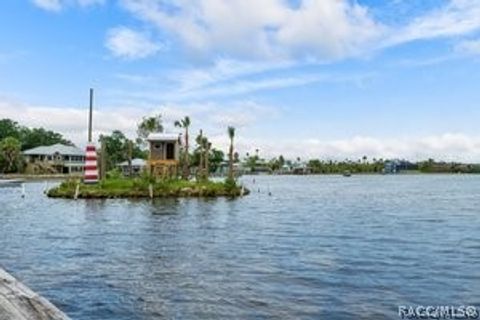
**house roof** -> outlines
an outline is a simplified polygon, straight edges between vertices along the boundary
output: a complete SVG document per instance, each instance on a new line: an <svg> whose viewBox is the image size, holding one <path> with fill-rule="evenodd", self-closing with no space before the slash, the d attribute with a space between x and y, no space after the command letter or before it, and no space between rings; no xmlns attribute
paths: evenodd
<svg viewBox="0 0 480 320"><path fill-rule="evenodd" d="M132 166L137 166L139 167L146 166L146 161L144 159L134 158L136 159L132 159ZM125 167L123 166L129 166L128 161L126 161L121 163L117 166Z"/></svg>
<svg viewBox="0 0 480 320"><path fill-rule="evenodd" d="M147 141L178 141L180 137L180 134L174 133L152 133L147 137Z"/></svg>
<svg viewBox="0 0 480 320"><path fill-rule="evenodd" d="M61 144L54 144L56 145L46 146L40 146L32 149L26 150L22 153L25 155L53 155L56 153L63 155L76 156L85 156L85 151L82 150L74 146L70 146Z"/></svg>

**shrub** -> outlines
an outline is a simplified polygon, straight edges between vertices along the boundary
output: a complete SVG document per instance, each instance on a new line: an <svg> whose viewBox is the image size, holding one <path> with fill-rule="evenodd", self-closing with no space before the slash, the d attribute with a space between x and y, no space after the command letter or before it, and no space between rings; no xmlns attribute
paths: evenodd
<svg viewBox="0 0 480 320"><path fill-rule="evenodd" d="M111 170L106 173L106 177L109 179L119 179L123 177L121 171L117 168Z"/></svg>

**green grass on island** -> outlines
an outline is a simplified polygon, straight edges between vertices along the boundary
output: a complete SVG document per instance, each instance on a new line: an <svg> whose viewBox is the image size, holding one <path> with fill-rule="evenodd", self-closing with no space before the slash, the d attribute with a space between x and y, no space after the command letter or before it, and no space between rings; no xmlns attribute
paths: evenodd
<svg viewBox="0 0 480 320"><path fill-rule="evenodd" d="M75 198L76 190L79 185L77 198L92 199L123 198L150 198L151 194L150 187L151 184L154 198L167 197L236 197L247 194L250 192L233 181L226 180L224 181L188 181L179 179L165 180L155 180L142 177L136 178L108 178L96 184L85 184L77 179L72 179L64 181L60 185L49 190L47 196L54 198Z"/></svg>

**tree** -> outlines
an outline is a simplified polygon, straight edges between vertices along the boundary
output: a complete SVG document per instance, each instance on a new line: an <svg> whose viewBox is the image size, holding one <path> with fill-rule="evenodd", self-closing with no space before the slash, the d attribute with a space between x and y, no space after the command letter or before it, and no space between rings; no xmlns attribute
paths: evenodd
<svg viewBox="0 0 480 320"><path fill-rule="evenodd" d="M147 138L149 134L154 133L163 132L164 130L162 122L162 118L160 114L159 114L149 117L143 117L142 121L138 124L137 133L139 137L143 141Z"/></svg>
<svg viewBox="0 0 480 320"><path fill-rule="evenodd" d="M223 151L213 148L210 153L209 155L210 171L211 172L216 172L224 160L224 156L225 156Z"/></svg>
<svg viewBox="0 0 480 320"><path fill-rule="evenodd" d="M189 128L191 124L190 118L187 116L183 119L175 122L175 126L178 127L185 129L185 149L183 155L183 163L182 178L188 181L190 174L189 152Z"/></svg>
<svg viewBox="0 0 480 320"><path fill-rule="evenodd" d="M66 145L74 145L71 141L67 140L59 133L43 129L45 128L35 128L31 129L27 128L22 128L21 132L21 136L22 148L24 150L34 148L40 146L46 146L56 144L58 143Z"/></svg>
<svg viewBox="0 0 480 320"><path fill-rule="evenodd" d="M198 170L198 177L203 180L204 180L208 179L209 171L209 153L212 145L208 140L208 138L204 136L202 130L197 138L198 149L197 150L200 156L200 160Z"/></svg>
<svg viewBox="0 0 480 320"><path fill-rule="evenodd" d="M12 120L8 119L1 119L0 122L0 141L8 137L12 137L18 139L20 139L20 134L21 128L18 123Z"/></svg>
<svg viewBox="0 0 480 320"><path fill-rule="evenodd" d="M6 162L5 169L6 172L14 172L17 167L21 157L21 144L16 138L12 137L5 137L0 143L0 152L5 162Z"/></svg>
<svg viewBox="0 0 480 320"><path fill-rule="evenodd" d="M280 167L283 167L285 164L285 159L283 155L280 155L278 160L279 162Z"/></svg>
<svg viewBox="0 0 480 320"><path fill-rule="evenodd" d="M257 155L253 155L255 156L251 156L246 159L246 167L250 168L251 172L254 172L256 167L257 167L257 163L259 159Z"/></svg>
<svg viewBox="0 0 480 320"><path fill-rule="evenodd" d="M134 143L130 140L119 130L114 130L111 135L102 135L100 138L101 142L103 140L107 157L107 168L108 170L112 169L121 162L128 161L132 158L139 158L146 159L146 152L141 149L139 145Z"/></svg>
<svg viewBox="0 0 480 320"><path fill-rule="evenodd" d="M228 135L230 140L229 155L229 167L228 178L230 181L234 181L234 172L233 168L234 160L234 145L235 131L236 131L234 127L230 126L229 128L228 126Z"/></svg>
<svg viewBox="0 0 480 320"><path fill-rule="evenodd" d="M51 145L59 143L67 145L73 145L72 142L66 139L59 133L41 128L33 128L33 129L20 125L16 122L12 120L8 119L0 119L0 141L8 137L12 137L20 141L22 150L29 149L44 145Z"/></svg>

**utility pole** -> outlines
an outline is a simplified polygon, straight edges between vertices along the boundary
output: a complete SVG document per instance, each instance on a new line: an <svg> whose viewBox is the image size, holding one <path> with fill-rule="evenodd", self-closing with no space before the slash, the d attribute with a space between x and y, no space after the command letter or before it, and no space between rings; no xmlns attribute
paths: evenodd
<svg viewBox="0 0 480 320"><path fill-rule="evenodd" d="M133 175L132 159L133 147L133 141L129 140L128 141L128 156L129 172L129 176L132 177Z"/></svg>
<svg viewBox="0 0 480 320"><path fill-rule="evenodd" d="M103 136L99 139L101 139L101 151L100 155L101 157L100 170L100 174L101 180L105 180L106 176L107 168L107 162L106 145L104 137Z"/></svg>
<svg viewBox="0 0 480 320"><path fill-rule="evenodd" d="M88 134L88 143L92 143L92 136L93 118L93 99L94 92L93 88L90 88L90 100L89 115Z"/></svg>

